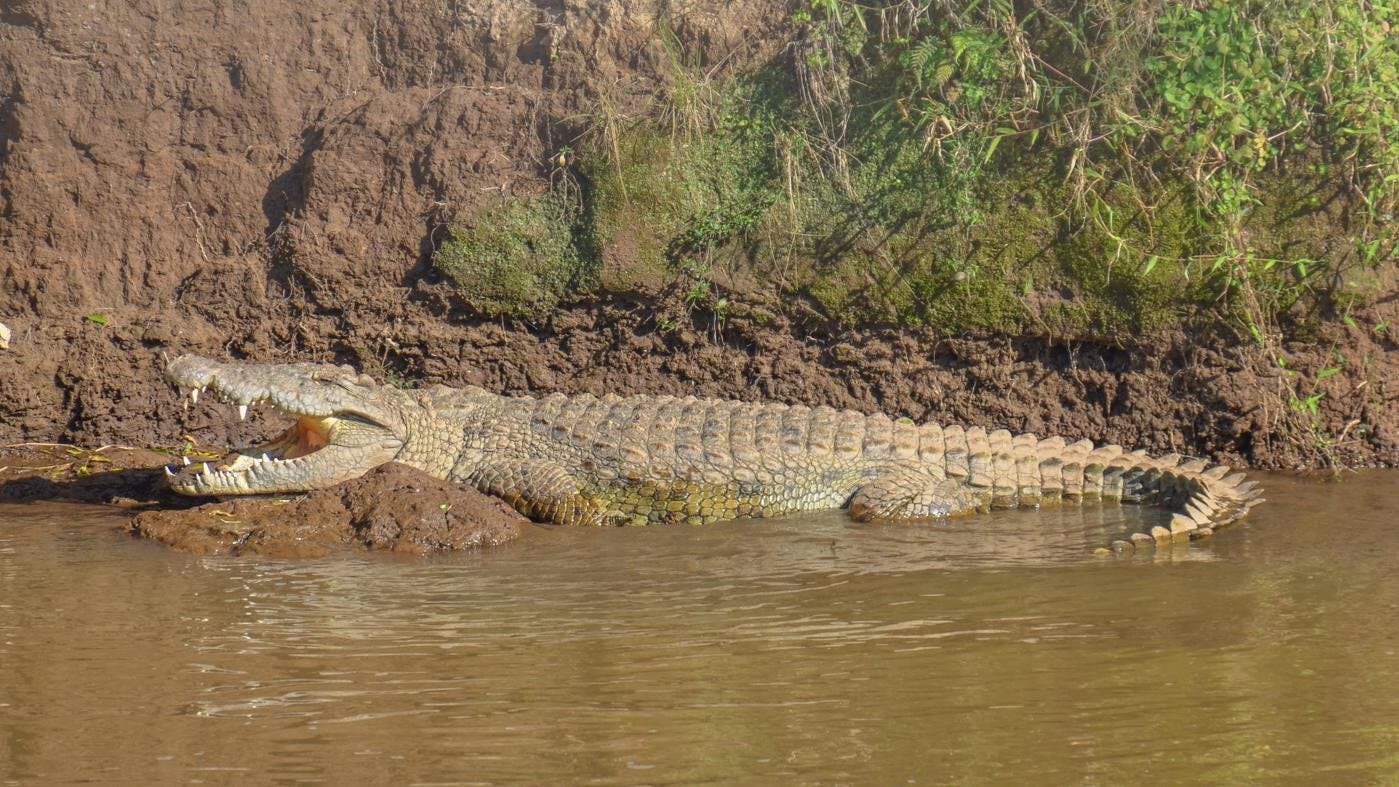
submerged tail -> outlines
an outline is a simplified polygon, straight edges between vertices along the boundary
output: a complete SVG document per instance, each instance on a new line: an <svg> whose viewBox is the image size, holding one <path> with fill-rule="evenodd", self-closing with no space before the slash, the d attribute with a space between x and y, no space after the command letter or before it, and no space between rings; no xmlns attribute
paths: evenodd
<svg viewBox="0 0 1399 787"><path fill-rule="evenodd" d="M1169 525L1154 527L1149 536L1158 541L1184 536L1194 538L1209 535L1216 529L1238 521L1255 505L1263 501L1256 483L1246 480L1246 473L1233 471L1229 466L1176 455L1152 456L1143 451L1125 452L1117 445L1094 447L1088 440L1064 446L1061 440L1051 439L1037 443L1041 481L1040 498L1065 497L1087 499L1099 498L1160 507L1172 512Z"/></svg>
<svg viewBox="0 0 1399 787"><path fill-rule="evenodd" d="M1039 439L1033 434L1012 435L1002 429L988 433L981 429L925 424L919 428L918 448L923 458L942 466L948 477L961 477L971 486L989 492L990 506L1000 508L1049 504L1056 502L1101 499L1163 507L1173 513L1170 522L1137 539L1167 540L1176 537L1202 537L1241 518L1262 499L1255 484L1226 465L1212 465L1203 459L1183 458L1176 454L1152 456L1143 451L1126 452L1118 445L1096 446L1086 439L1071 444L1059 437Z"/></svg>

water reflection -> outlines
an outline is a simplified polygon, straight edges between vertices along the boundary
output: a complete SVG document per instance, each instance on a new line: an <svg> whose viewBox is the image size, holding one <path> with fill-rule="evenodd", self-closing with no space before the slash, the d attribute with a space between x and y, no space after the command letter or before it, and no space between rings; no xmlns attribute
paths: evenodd
<svg viewBox="0 0 1399 787"><path fill-rule="evenodd" d="M524 541L495 551L422 560L376 555L304 562L188 557L110 535L111 514L7 508L0 521L0 772L11 778L219 779L225 768L280 780L685 782L723 780L920 781L1198 779L1294 778L1319 772L1366 779L1398 771L1398 563L1387 537L1399 510L1392 474L1372 474L1340 488L1269 478L1270 501L1242 528L1147 559L1093 558L1088 550L1157 516L1131 507L1006 513L939 526L852 526L842 515L707 527L630 530L534 529Z"/></svg>

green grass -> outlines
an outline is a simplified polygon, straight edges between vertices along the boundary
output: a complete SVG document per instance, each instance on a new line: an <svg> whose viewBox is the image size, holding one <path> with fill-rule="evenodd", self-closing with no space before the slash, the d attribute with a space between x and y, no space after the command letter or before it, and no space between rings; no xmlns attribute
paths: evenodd
<svg viewBox="0 0 1399 787"><path fill-rule="evenodd" d="M1346 312L1370 295L1377 269L1394 261L1393 213L1399 201L1399 2L1388 0L1125 2L1013 4L1007 0L891 6L848 0L811 0L790 5L789 46L773 61L716 67L699 61L663 26L671 71L649 114L624 118L604 96L576 145L561 193L510 204L461 224L436 261L487 314L538 314L582 290L651 291L675 281L700 305L722 298L718 285L804 299L839 323L925 324L944 331L1140 333L1206 312L1257 338Z"/></svg>

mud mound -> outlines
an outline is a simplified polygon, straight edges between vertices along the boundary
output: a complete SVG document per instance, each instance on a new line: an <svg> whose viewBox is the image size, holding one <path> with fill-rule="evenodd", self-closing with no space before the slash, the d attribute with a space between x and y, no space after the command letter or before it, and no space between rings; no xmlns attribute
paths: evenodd
<svg viewBox="0 0 1399 787"><path fill-rule="evenodd" d="M362 477L330 489L317 490L297 499L241 498L203 504L186 510L148 510L138 514L128 529L135 536L152 539L177 549L198 554L260 555L278 557L316 557L341 549L357 547L417 554L495 546L515 539L526 520L500 501L459 485L435 479L400 463L381 466Z"/></svg>

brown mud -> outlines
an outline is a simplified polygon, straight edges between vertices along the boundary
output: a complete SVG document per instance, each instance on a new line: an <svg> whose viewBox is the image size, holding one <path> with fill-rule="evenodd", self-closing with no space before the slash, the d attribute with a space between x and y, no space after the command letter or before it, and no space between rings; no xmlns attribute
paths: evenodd
<svg viewBox="0 0 1399 787"><path fill-rule="evenodd" d="M391 462L347 483L288 499L230 499L183 510L155 509L139 512L128 529L135 536L148 538L180 550L200 554L258 555L276 557L317 557L347 546L419 554L431 552L497 546L517 538L525 519L505 503L458 484L441 481L406 466Z"/></svg>
<svg viewBox="0 0 1399 787"><path fill-rule="evenodd" d="M428 262L453 215L549 188L552 158L604 99L622 115L662 88L670 65L657 26L658 6L643 2L336 3L325 0L211 5L186 1L91 4L65 0L16 0L0 12L0 320L12 330L9 349L0 351L0 440L171 446L187 440L218 446L276 428L256 420L246 428L212 406L186 407L159 374L166 359L184 352L266 361L334 359L400 384L475 384L500 392L684 393L829 405L1192 454L1257 467L1399 464L1399 347L1378 325L1399 325L1399 281L1386 281L1386 296L1286 353L1287 369L1235 337L1176 332L1148 338L947 336L904 329L841 328L800 304L740 293L723 319L659 290L615 294L567 306L542 323L488 320L473 314ZM669 5L667 27L714 64L773 56L788 16L779 2ZM1287 398L1283 375L1292 373L1319 397L1312 413ZM125 498L146 495L146 476L129 475Z"/></svg>
<svg viewBox="0 0 1399 787"><path fill-rule="evenodd" d="M50 443L21 443L0 446L0 502L28 502L47 500L112 505L128 509L136 509L159 504L178 508L194 506L197 501L177 496L167 488L162 467L173 459L169 454L133 447L108 445L93 449Z"/></svg>

